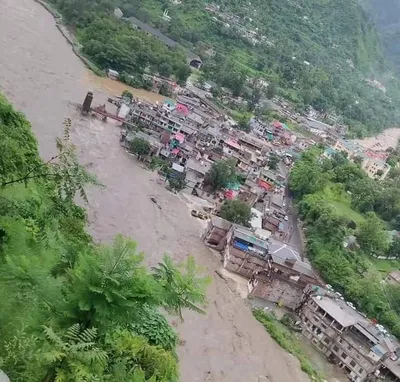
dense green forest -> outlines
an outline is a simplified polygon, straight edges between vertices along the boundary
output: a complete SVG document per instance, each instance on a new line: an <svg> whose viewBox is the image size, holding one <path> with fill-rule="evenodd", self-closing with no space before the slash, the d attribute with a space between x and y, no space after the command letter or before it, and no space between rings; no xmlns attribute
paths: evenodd
<svg viewBox="0 0 400 382"><path fill-rule="evenodd" d="M213 80L218 86L230 88L234 94L243 96L251 101L255 91L259 95L249 79L260 78L276 87L279 94L293 103L298 111L305 111L309 105L324 113L333 112L342 117L342 121L351 127L351 134L359 136L370 134L399 123L400 81L393 76L382 51L380 39L370 18L356 0L255 0L250 3L242 0L216 0L214 4L201 0L183 0L180 4L167 0L120 0L98 1L51 0L62 13L66 22L76 28L79 42L83 45L83 52L102 68L112 67L134 76L133 85L142 86L137 76L145 70L157 71L164 75L175 75L183 84L190 72L184 62L184 51L179 49L168 50L162 43L131 28L128 22L114 19L111 15L115 7L119 6L125 17L134 16L158 29L187 48L197 52L204 60L203 71L205 79ZM369 84L365 80L379 80L386 88L386 93ZM161 17L165 8L169 10L170 22Z"/></svg>
<svg viewBox="0 0 400 382"><path fill-rule="evenodd" d="M398 192L400 179L398 170L392 172L389 179L383 183L370 179L360 167L339 153L329 159L321 157L322 150L315 148L304 153L294 166L290 174L289 186L294 195L305 229L307 240L307 255L326 282L331 284L371 318L375 318L388 327L396 336L400 338L400 288L382 283L386 269L380 269L380 263L385 260L378 260L378 256L396 258L396 269L400 255L400 239L395 235L391 241L388 228L400 229L400 196ZM350 245L344 245L347 239ZM352 238L356 237L356 243Z"/></svg>
<svg viewBox="0 0 400 382"><path fill-rule="evenodd" d="M362 0L361 4L363 5L370 16L375 21L378 31L380 32L384 50L388 58L392 61L395 66L397 73L400 73L400 48L399 44L400 34L400 3L396 0Z"/></svg>
<svg viewBox="0 0 400 382"><path fill-rule="evenodd" d="M85 198L84 186L97 181L78 164L74 148L69 142L69 121L65 121L65 136L57 141L58 154L47 162L42 162L38 154L37 143L24 116L16 111L0 96L0 339L0 367L14 382L121 381L144 382L173 382L179 379L176 349L179 339L161 312L166 311L181 317L184 307L201 313L205 300L205 290L209 280L198 275L199 270L191 257L183 265L177 265L168 257L150 270L143 265L144 254L137 251L135 242L118 235L112 245L97 245L86 232L86 211L73 203L77 191Z"/></svg>

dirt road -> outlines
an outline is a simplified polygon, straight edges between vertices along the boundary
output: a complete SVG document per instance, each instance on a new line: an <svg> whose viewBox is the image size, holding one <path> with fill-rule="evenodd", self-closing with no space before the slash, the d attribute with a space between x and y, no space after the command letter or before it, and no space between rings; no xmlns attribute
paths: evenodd
<svg viewBox="0 0 400 382"><path fill-rule="evenodd" d="M183 259L190 253L194 255L198 263L204 265L215 280L209 290L209 303L206 316L201 316L189 312L185 314L186 322L177 326L184 345L179 348L182 382L204 381L223 382L257 382L259 376L269 376L272 382L304 382L309 379L300 369L296 360L278 347L245 307L242 299L233 293L215 273L220 266L219 261L200 241L201 225L191 216L185 203L157 183L157 177L143 169L118 145L119 129L111 124L106 124L94 119L83 119L69 102L81 102L88 89L88 76L86 70L56 29L52 17L39 5L31 0L2 0L0 10L0 88L19 109L26 113L38 138L42 156L47 159L54 151L54 138L61 134L61 124L65 116L73 119L73 140L77 144L83 164L87 165L106 186L106 190L91 190L89 194L90 204L88 208L90 220L90 230L98 241L109 241L118 232L134 237L139 243L139 248L147 253L147 262L155 264L167 250L176 260ZM150 200L151 196L157 197L162 209L157 208ZM95 93L95 103L105 98L105 94ZM98 84L89 87L99 89Z"/></svg>

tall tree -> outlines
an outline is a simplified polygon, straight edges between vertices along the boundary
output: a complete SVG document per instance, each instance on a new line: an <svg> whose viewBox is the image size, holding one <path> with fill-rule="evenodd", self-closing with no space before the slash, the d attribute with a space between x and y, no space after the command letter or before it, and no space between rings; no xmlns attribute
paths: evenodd
<svg viewBox="0 0 400 382"><path fill-rule="evenodd" d="M210 183L214 190L219 190L226 187L230 183L237 181L236 165L234 160L230 159L222 160L213 163L211 168L207 175L207 179L209 183Z"/></svg>
<svg viewBox="0 0 400 382"><path fill-rule="evenodd" d="M252 217L251 209L249 205L239 200L226 200L221 207L221 217L233 223L239 224L243 225L247 227L250 226L250 221Z"/></svg>
<svg viewBox="0 0 400 382"><path fill-rule="evenodd" d="M389 245L388 234L385 230L383 225L380 219L372 212L367 212L365 221L364 221L359 224L358 230L356 234L357 240L361 246L362 249L367 253L375 255L379 255L385 253Z"/></svg>

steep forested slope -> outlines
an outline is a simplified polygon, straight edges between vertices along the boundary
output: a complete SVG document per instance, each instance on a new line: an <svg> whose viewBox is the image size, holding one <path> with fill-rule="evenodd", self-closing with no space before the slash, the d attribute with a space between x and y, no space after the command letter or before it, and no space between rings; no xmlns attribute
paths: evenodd
<svg viewBox="0 0 400 382"><path fill-rule="evenodd" d="M376 22L377 28L381 34L381 36L385 52L388 58L392 61L396 68L397 72L400 72L400 2L396 0L363 0L365 8L370 15L372 19Z"/></svg>
<svg viewBox="0 0 400 382"><path fill-rule="evenodd" d="M103 68L112 65L133 75L139 74L146 70L157 71L167 76L173 73L184 80L187 75L178 75L183 71L181 55L175 49L168 52L150 38L132 30L127 22L117 21L111 16L115 7L120 7L125 17L133 16L157 28L168 36L200 54L204 61L203 70L206 78L214 80L219 86L231 88L235 94L250 98L247 78L261 78L276 85L281 95L293 102L300 111L304 111L309 105L320 111L328 113L333 112L343 117L343 122L349 125L354 135L370 134L399 123L400 88L398 79L392 76L391 67L387 65L382 51L381 42L373 22L357 0L217 0L213 2L202 0L112 0L105 2L98 0L51 0L63 14L66 20L77 28L79 41L83 44L83 51ZM164 10L168 10L168 18L163 17ZM152 43L155 49L145 50Z"/></svg>

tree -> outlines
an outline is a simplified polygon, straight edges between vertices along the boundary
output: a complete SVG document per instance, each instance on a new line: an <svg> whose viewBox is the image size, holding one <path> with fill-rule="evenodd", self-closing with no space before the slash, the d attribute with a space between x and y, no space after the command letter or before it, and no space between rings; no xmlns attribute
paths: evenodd
<svg viewBox="0 0 400 382"><path fill-rule="evenodd" d="M177 81L178 84L182 86L186 86L186 82L189 77L191 73L191 71L190 67L184 64L182 64L176 69L175 74Z"/></svg>
<svg viewBox="0 0 400 382"><path fill-rule="evenodd" d="M133 97L133 95L130 91L126 90L125 89L122 93L122 97L125 98L126 98L130 101L132 101Z"/></svg>
<svg viewBox="0 0 400 382"><path fill-rule="evenodd" d="M249 120L248 116L244 115L240 117L238 121L238 128L241 130L246 132L250 132L250 127Z"/></svg>
<svg viewBox="0 0 400 382"><path fill-rule="evenodd" d="M276 85L272 83L270 83L267 88L266 95L266 96L268 99L272 99L276 94L277 88L276 90Z"/></svg>
<svg viewBox="0 0 400 382"><path fill-rule="evenodd" d="M374 255L378 255L384 253L388 249L389 243L388 238L388 234L385 230L381 221L374 212L367 212L365 221L364 221L359 224L358 230L356 234L357 239L362 249L366 252Z"/></svg>
<svg viewBox="0 0 400 382"><path fill-rule="evenodd" d="M250 221L252 217L251 209L249 205L239 200L226 200L221 207L221 217L233 223L240 224L246 226L250 226Z"/></svg>
<svg viewBox="0 0 400 382"><path fill-rule="evenodd" d="M225 187L230 183L237 181L237 176L235 164L235 160L227 159L225 160L221 160L213 163L211 168L207 175L207 180L214 190L219 190Z"/></svg>
<svg viewBox="0 0 400 382"><path fill-rule="evenodd" d="M158 69L160 76L168 78L172 73L172 67L166 62L164 62L159 65Z"/></svg>
<svg viewBox="0 0 400 382"><path fill-rule="evenodd" d="M387 253L387 257L389 257L400 258L400 237L396 236L395 236L389 246Z"/></svg>
<svg viewBox="0 0 400 382"><path fill-rule="evenodd" d="M145 139L137 137L135 137L130 144L130 150L134 153L140 158L140 157L148 155L150 152L150 145Z"/></svg>
<svg viewBox="0 0 400 382"><path fill-rule="evenodd" d="M160 86L159 90L159 94L160 94L164 96L169 97L172 95L169 85L165 83L164 83Z"/></svg>
<svg viewBox="0 0 400 382"><path fill-rule="evenodd" d="M396 230L400 230L400 214L396 215L392 220L391 223Z"/></svg>
<svg viewBox="0 0 400 382"><path fill-rule="evenodd" d="M328 179L327 175L322 172L319 166L315 163L309 163L302 160L296 162L290 173L289 180L289 185L291 190L295 193L297 197L302 197L307 194L311 194L323 189L325 186Z"/></svg>
<svg viewBox="0 0 400 382"><path fill-rule="evenodd" d="M261 89L258 87L257 87L252 90L250 98L248 101L248 105L249 111L254 111L254 110L257 106L261 98L262 94Z"/></svg>
<svg viewBox="0 0 400 382"><path fill-rule="evenodd" d="M274 153L271 153L268 158L268 167L273 170L276 170L278 166L279 162L280 161L278 156Z"/></svg>
<svg viewBox="0 0 400 382"><path fill-rule="evenodd" d="M206 302L206 289L212 280L208 277L199 277L198 274L203 271L196 265L193 257L189 255L185 262L177 265L173 263L170 257L164 254L163 262L158 263L158 266L152 268L154 277L163 290L163 302L165 307L170 310L179 315L183 322L182 309L185 308L190 309L200 313L205 313L199 304L204 305ZM182 273L181 269L185 270Z"/></svg>
<svg viewBox="0 0 400 382"><path fill-rule="evenodd" d="M19 183L27 184L31 180L45 179L51 181L56 189L59 197L67 201L72 202L78 192L83 199L87 202L87 198L84 186L89 185L93 185L100 186L96 178L85 169L79 162L75 147L70 141L70 135L71 121L68 117L64 122L64 137L56 139L56 146L58 153L46 162L40 162L33 166L22 175L13 179L4 180L0 186L4 187Z"/></svg>
<svg viewBox="0 0 400 382"><path fill-rule="evenodd" d="M186 187L187 184L186 179L184 174L180 174L174 177L169 177L168 180L169 186L174 190L178 192L182 190Z"/></svg>
<svg viewBox="0 0 400 382"><path fill-rule="evenodd" d="M96 346L97 336L97 330L93 328L89 328L82 330L78 323L68 328L66 332L60 335L54 332L52 328L46 326L44 329L46 341L40 350L40 354L37 359L48 369L46 375L41 382L65 381L74 380L94 380L96 375L104 369L106 365L108 356L106 352L100 348Z"/></svg>

